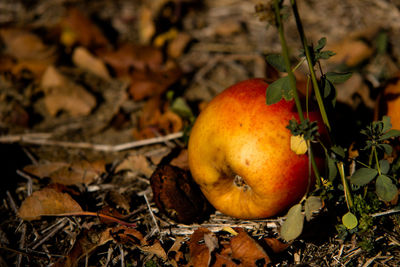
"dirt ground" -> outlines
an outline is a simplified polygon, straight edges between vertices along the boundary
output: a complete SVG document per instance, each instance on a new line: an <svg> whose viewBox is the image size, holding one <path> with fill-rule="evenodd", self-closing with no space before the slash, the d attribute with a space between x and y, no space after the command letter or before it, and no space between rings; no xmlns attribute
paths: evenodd
<svg viewBox="0 0 400 267"><path fill-rule="evenodd" d="M280 240L279 229L285 217L280 216L264 220L236 220L211 209L188 178L183 182L192 189L183 192L171 177L187 175L186 130L207 102L228 86L253 77L262 77L272 81L281 75L265 61L266 55L281 52L278 31L255 14L255 5L262 1L216 0L136 0L98 1L64 0L22 1L2 0L0 4L0 219L0 266L266 266L400 266L400 217L394 213L372 230L376 233L368 244L354 234L341 236L335 227L340 218L334 206L326 206L306 225L302 235L289 244ZM314 44L322 37L327 37L327 48L338 54L321 64L324 71L342 70L354 72L349 80L337 86L338 107L336 114L342 134L338 140L348 148L360 126L379 117L379 96L388 83L399 78L400 54L400 0L343 0L329 1L305 0L297 2L308 40ZM285 19L285 31L293 61L297 58L301 46L293 16ZM173 207L182 212L172 213L166 203L171 194L194 200L189 207ZM160 183L151 188L150 177L167 179L173 189L169 191ZM305 85L307 68L304 63L295 74L299 82ZM240 250L257 256L232 256ZM167 193L159 198L154 198L154 190ZM168 170L157 168L166 165L176 167Z"/></svg>

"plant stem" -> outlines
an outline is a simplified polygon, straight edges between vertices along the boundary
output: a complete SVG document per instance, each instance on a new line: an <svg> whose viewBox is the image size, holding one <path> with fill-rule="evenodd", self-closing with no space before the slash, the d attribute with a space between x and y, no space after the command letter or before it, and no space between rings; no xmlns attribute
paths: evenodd
<svg viewBox="0 0 400 267"><path fill-rule="evenodd" d="M281 43L282 47L282 54L285 64L286 70L288 71L288 75L290 84L290 88L293 93L294 98L297 110L299 116L300 122L304 121L304 115L302 109L301 103L299 97L296 87L296 82L291 66L290 62L288 49L286 41L284 34L284 29L280 12L281 9L279 0L274 0L274 7L275 15L279 33ZM308 147L311 162L313 169L317 182L317 184L321 184L320 177L315 159L313 155L311 146Z"/></svg>
<svg viewBox="0 0 400 267"><path fill-rule="evenodd" d="M343 162L337 162L337 165L342 182L344 189L344 193L347 206L349 210L350 211L353 206L353 202L349 186L348 185L345 175Z"/></svg>
<svg viewBox="0 0 400 267"><path fill-rule="evenodd" d="M280 12L280 5L279 0L274 0L274 7L275 15L279 33L280 40L282 48L282 54L285 64L286 69L288 74L290 84L290 88L293 94L297 110L298 110L299 117L301 122L304 120L304 116L302 110L301 104L296 88L296 82L291 66L290 62L288 49L286 41L284 34L284 29Z"/></svg>
<svg viewBox="0 0 400 267"><path fill-rule="evenodd" d="M379 160L378 158L378 154L375 146L374 145L373 149L375 157L376 164L378 173L380 175L382 174L380 168Z"/></svg>
<svg viewBox="0 0 400 267"><path fill-rule="evenodd" d="M315 94L320 111L323 121L329 133L331 133L331 127L323 101L320 91L318 83L311 58L311 56L307 41L302 24L298 10L296 2L296 0L290 0L293 11L296 23L300 37L302 42L306 57L311 77L312 83L314 88Z"/></svg>

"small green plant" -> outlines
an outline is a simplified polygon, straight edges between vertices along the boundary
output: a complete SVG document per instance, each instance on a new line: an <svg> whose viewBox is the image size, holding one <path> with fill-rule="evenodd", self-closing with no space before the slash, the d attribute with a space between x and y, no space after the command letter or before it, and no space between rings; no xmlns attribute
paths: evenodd
<svg viewBox="0 0 400 267"><path fill-rule="evenodd" d="M374 121L359 132L364 138L364 143L360 150L361 158L368 162L349 158L348 152L341 145L336 143L335 132L330 122L328 111L334 111L336 103L336 93L335 84L344 82L352 76L350 72L323 72L320 62L335 55L332 51L324 50L327 42L326 38L322 38L314 45L307 41L295 0L290 0L290 4L296 23L303 49L300 51L298 63L292 67L285 37L283 21L287 15L287 8L283 6L283 0L273 0L270 6L258 6L257 13L264 12L263 16L274 26L278 28L283 53L267 55L266 61L279 71L288 74L270 84L266 93L266 104L270 105L278 102L283 99L295 101L300 121L290 120L288 127L294 136L300 135L306 140L310 162L317 179L317 184L314 192L308 192L301 201L290 209L281 230L282 237L287 240L293 240L301 234L305 217L310 220L310 208L317 209L323 201L338 201L342 204L347 206L347 211L342 212L342 220L336 225L340 237L344 238L349 234L357 233L361 238L361 244L367 251L374 247L371 241L374 234L372 230L376 220L370 215L379 211L383 208L382 202L391 202L398 194L397 173L400 168L400 160L394 161L391 165L384 155L390 155L393 149L389 140L400 136L400 131L391 129L390 117L384 117L379 121ZM312 85L313 95L309 95L307 87L306 108L308 112L308 103L311 96L315 97L325 126L329 136L327 145L321 142L318 135L318 127L316 123L308 120L307 111L304 116L296 88L296 80L293 73L303 62L307 63L309 71L307 85ZM325 152L327 170L326 175L322 176L318 173L310 142L319 142ZM349 164L355 164L356 168L353 173L349 173ZM315 71L319 71L318 79ZM307 196L311 193L315 196Z"/></svg>

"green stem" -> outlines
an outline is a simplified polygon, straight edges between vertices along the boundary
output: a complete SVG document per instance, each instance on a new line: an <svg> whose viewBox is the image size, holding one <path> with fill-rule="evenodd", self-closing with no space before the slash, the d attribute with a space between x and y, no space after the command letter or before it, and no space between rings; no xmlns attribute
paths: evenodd
<svg viewBox="0 0 400 267"><path fill-rule="evenodd" d="M285 64L286 69L288 73L290 88L293 94L297 110L298 110L299 117L301 122L304 120L304 116L302 110L301 104L296 88L296 81L292 69L291 71L291 66L290 62L288 49L286 41L284 34L284 29L280 12L280 5L279 0L275 0L274 3L274 8L279 34L280 39L282 48L282 54Z"/></svg>
<svg viewBox="0 0 400 267"><path fill-rule="evenodd" d="M337 162L337 165L342 182L344 189L344 193L347 206L349 210L350 211L353 206L353 202L352 197L349 186L346 179L345 175L343 162Z"/></svg>
<svg viewBox="0 0 400 267"><path fill-rule="evenodd" d="M311 58L311 54L308 45L307 41L302 24L298 10L296 2L296 0L291 0L291 4L293 11L296 23L298 30L304 49L309 69L313 86L314 88L315 94L320 111L323 121L329 133L331 133L331 127L323 101L320 91L318 83Z"/></svg>
<svg viewBox="0 0 400 267"><path fill-rule="evenodd" d="M293 93L294 98L300 121L304 121L304 115L302 109L301 103L299 97L296 87L296 82L292 69L291 71L291 66L290 62L288 49L286 41L284 34L284 29L280 12L281 9L279 0L274 0L274 8L280 39L282 47L282 54L285 64L286 70L288 71L288 75L291 89ZM315 159L312 152L311 146L309 146L310 159L316 179L318 184L320 183L320 177Z"/></svg>
<svg viewBox="0 0 400 267"><path fill-rule="evenodd" d="M374 145L373 149L375 157L376 164L378 172L379 176L380 175L382 174L380 168L379 160L378 158L378 154L375 146Z"/></svg>

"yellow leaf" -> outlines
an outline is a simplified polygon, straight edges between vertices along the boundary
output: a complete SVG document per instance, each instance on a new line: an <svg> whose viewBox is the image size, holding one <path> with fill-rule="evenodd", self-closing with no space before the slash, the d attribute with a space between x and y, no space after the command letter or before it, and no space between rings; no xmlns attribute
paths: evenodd
<svg viewBox="0 0 400 267"><path fill-rule="evenodd" d="M307 143L303 137L303 135L298 135L300 136L291 136L290 143L290 147L292 151L294 151L297 155L301 155L306 153L308 148L307 147Z"/></svg>

